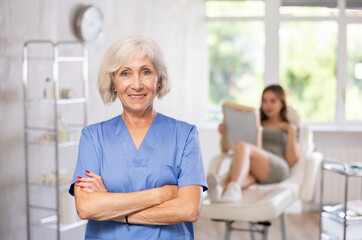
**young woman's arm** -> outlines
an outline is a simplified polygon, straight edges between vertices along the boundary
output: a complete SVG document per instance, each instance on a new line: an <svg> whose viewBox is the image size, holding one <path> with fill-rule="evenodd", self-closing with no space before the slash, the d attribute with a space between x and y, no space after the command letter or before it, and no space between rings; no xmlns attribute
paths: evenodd
<svg viewBox="0 0 362 240"><path fill-rule="evenodd" d="M287 128L287 131L288 133L286 146L285 157L290 167L292 166L298 161L300 153L300 145L298 141L297 140L297 127L291 124L289 124Z"/></svg>
<svg viewBox="0 0 362 240"><path fill-rule="evenodd" d="M129 215L162 203L177 197L178 187L176 186L167 185L163 187L146 190L137 192L127 193L92 192L83 191L80 186L84 183L75 184L74 192L76 207L78 214L81 219L91 219L99 221L111 220Z"/></svg>

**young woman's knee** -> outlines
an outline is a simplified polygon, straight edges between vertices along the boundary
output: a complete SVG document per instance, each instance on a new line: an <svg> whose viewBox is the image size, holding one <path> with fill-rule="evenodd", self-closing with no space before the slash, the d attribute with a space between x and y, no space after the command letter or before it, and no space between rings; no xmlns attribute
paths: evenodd
<svg viewBox="0 0 362 240"><path fill-rule="evenodd" d="M249 145L248 143L241 141L239 141L235 143L234 147L234 151L249 151Z"/></svg>

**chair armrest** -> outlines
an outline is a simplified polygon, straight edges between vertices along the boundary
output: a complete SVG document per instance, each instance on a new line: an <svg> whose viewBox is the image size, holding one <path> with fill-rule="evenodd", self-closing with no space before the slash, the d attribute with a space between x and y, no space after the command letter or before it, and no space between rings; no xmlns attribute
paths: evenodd
<svg viewBox="0 0 362 240"><path fill-rule="evenodd" d="M303 178L302 184L301 184L299 192L299 196L302 201L308 202L312 201L314 194L316 183L322 160L323 160L323 155L319 152L313 152L306 161L305 164Z"/></svg>
<svg viewBox="0 0 362 240"><path fill-rule="evenodd" d="M223 160L226 156L223 154L219 154L221 155L216 155L212 160L209 167L208 171L208 175L210 173L213 173L218 174L221 164Z"/></svg>

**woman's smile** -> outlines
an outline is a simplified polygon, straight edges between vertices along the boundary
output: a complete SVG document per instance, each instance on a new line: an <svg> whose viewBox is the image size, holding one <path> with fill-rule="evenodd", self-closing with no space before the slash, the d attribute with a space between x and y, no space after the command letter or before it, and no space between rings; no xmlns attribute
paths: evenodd
<svg viewBox="0 0 362 240"><path fill-rule="evenodd" d="M128 95L134 100L140 100L144 99L144 97L148 94L130 94L132 95Z"/></svg>

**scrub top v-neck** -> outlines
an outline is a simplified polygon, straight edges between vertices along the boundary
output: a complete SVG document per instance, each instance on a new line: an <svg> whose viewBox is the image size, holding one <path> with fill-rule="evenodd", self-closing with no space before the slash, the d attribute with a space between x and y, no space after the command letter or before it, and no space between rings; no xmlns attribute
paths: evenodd
<svg viewBox="0 0 362 240"><path fill-rule="evenodd" d="M198 133L196 127L187 123L168 117L158 113L149 128L138 150L137 150L130 134L123 120L121 115L109 120L89 126L83 129L78 152L78 159L69 193L74 194L74 184L77 176L86 177L85 170L91 171L101 176L105 186L109 192L134 192L169 185L177 185L181 187L191 185L198 185L203 186L204 192L207 188L199 143ZM143 225L134 225L128 230L125 224L112 221L99 221L89 220L85 239L167 239L194 239L193 224L188 222L163 226Z"/></svg>

